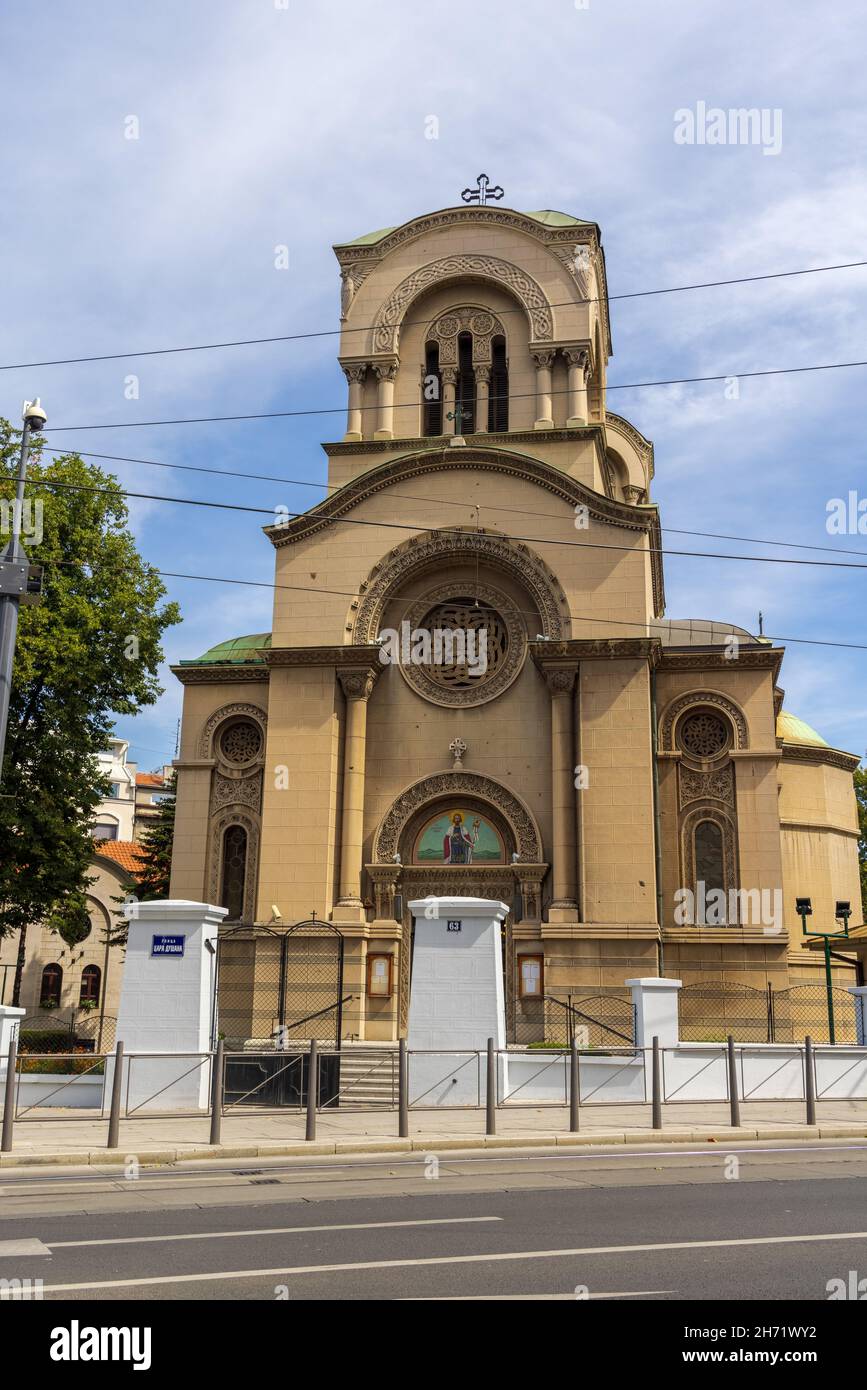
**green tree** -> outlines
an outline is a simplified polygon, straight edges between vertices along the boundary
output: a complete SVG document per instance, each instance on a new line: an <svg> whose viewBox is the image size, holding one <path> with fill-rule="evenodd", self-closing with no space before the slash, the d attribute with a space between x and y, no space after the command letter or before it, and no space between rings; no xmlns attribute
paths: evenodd
<svg viewBox="0 0 867 1390"><path fill-rule="evenodd" d="M862 920L867 921L867 768L859 766L854 775L859 821L859 854L862 906Z"/></svg>
<svg viewBox="0 0 867 1390"><path fill-rule="evenodd" d="M27 496L42 509L25 518L24 544L31 562L45 567L42 603L21 607L0 803L0 936L19 931L19 949L13 1000L18 1001L28 925L41 922L75 933L88 883L87 866L93 849L90 835L94 809L110 788L100 774L95 755L105 747L116 715L131 715L155 701L161 691L157 678L163 632L180 618L176 603L162 603L166 591L155 569L142 560L128 526L128 511L117 479L73 454L43 460L38 450L31 459ZM18 435L0 419L0 500L13 497Z"/></svg>

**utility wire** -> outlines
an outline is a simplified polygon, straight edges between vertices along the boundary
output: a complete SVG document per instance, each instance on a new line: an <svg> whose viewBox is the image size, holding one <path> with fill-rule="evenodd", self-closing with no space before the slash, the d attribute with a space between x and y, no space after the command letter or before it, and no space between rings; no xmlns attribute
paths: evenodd
<svg viewBox="0 0 867 1390"><path fill-rule="evenodd" d="M279 530L281 524L275 521L275 509L201 499L193 499L125 490L120 488L103 488L51 480L31 479L30 487L52 487L77 492L120 496L124 498L263 515L271 517L271 525ZM648 546L646 553L786 565L864 570L867 565L849 561L812 560L799 557L778 557L728 554L723 552L707 552ZM325 523L398 530L414 534L467 535L467 528L428 527L404 523L343 517L321 518ZM541 536L511 535L503 532L504 538L514 542L639 553L634 546L588 541L573 541ZM307 517L307 512L285 512L281 509L283 521Z"/></svg>
<svg viewBox="0 0 867 1390"><path fill-rule="evenodd" d="M194 352L294 341L300 341L351 333L371 332L380 325L370 324L356 327L309 331L297 333L146 350L139 350L0 365L0 371L16 370L59 365L67 365ZM588 299L575 299L552 303L549 307L556 308L657 296L668 294L802 276L865 266L866 260L772 273L623 293ZM498 315L527 312L520 305L497 311ZM429 322L425 320L404 320L400 327L413 326Z"/></svg>
<svg viewBox="0 0 867 1390"><path fill-rule="evenodd" d="M328 492L340 491L346 484L338 484L220 469L197 465L186 465L146 459L75 450L82 457L203 473L217 476L278 483L290 486L300 486ZM847 555L857 555L867 559L867 551L838 547L693 530L675 527L661 526L663 532L716 539L725 539L740 542ZM558 514L505 506L499 503L488 504L491 510L544 519L562 520ZM400 500L430 502L430 498L395 490L391 495ZM440 504L464 508L478 504L447 498L440 500ZM64 456L69 451L55 446L44 445L42 450Z"/></svg>
<svg viewBox="0 0 867 1390"><path fill-rule="evenodd" d="M358 597L357 591L346 591L328 588L250 580L231 577L169 571L150 566L152 572L166 578L259 588L275 591L342 597L352 600ZM837 642L823 639L763 635L762 645L770 648L772 643L808 645L854 650L867 650L867 644ZM590 623L605 627L614 626L640 629L642 635L652 637L654 623L667 622L662 619L641 622L606 618L602 620L597 616L582 616L569 613L569 622ZM672 631L682 631L693 635L699 632L718 635L721 628L726 629L726 624L719 622L709 625L691 620L687 622L669 621L668 628ZM416 597L406 599L397 595L387 599L388 603L403 603L405 610L416 603ZM47 567L82 565L83 561L60 561L50 560ZM526 616L538 621L538 611L518 609ZM750 633L752 641L761 641ZM712 645L724 645L718 642Z"/></svg>
<svg viewBox="0 0 867 1390"><path fill-rule="evenodd" d="M308 417L346 413L346 405L332 407L297 410L262 412L204 417L184 417L169 419L102 423L64 427L49 427L44 433L147 427L174 425L247 421L265 419ZM685 384L698 384L836 370L867 366L867 359L853 361L748 371L730 372L701 376L605 385L603 395L613 391L652 388ZM392 410L410 409L418 411L420 404L417 400L392 404ZM510 401L537 396L536 391L510 394L504 399ZM572 393L568 387L544 393L549 396L567 395ZM379 404L355 407L359 412L379 411Z"/></svg>

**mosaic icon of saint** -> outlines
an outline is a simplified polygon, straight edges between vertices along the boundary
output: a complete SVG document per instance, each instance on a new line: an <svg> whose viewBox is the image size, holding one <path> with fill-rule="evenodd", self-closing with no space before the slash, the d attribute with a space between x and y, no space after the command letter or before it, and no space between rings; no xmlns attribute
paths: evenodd
<svg viewBox="0 0 867 1390"><path fill-rule="evenodd" d="M473 819L472 835L464 828L464 819L460 811L455 811L452 817L451 830L444 836L443 845L444 862L449 865L468 865L472 863L473 853L482 821L478 818Z"/></svg>

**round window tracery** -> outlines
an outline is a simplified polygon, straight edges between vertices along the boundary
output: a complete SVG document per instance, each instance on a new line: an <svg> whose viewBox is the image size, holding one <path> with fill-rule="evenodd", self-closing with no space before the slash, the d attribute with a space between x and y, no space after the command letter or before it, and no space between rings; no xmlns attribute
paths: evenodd
<svg viewBox="0 0 867 1390"><path fill-rule="evenodd" d="M723 753L729 745L730 737L729 729L725 721L713 712L705 710L700 710L689 714L681 720L678 729L678 742L682 750L696 758L709 759L716 757Z"/></svg>
<svg viewBox="0 0 867 1390"><path fill-rule="evenodd" d="M253 721L239 721L227 726L220 739L220 753L225 761L236 766L246 764L258 756L262 747L262 734L260 728Z"/></svg>
<svg viewBox="0 0 867 1390"><path fill-rule="evenodd" d="M411 643L403 648L399 662L402 675L415 690L434 703L453 706L469 706L487 702L502 693L518 675L526 655L526 631L518 608L507 595L486 585L476 585L471 592L457 583L440 587L417 600L408 614Z"/></svg>

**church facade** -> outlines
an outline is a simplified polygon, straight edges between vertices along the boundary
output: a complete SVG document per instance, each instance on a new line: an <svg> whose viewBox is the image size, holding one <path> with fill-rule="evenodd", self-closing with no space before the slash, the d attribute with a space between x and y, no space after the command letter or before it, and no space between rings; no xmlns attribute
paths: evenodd
<svg viewBox="0 0 867 1390"><path fill-rule="evenodd" d="M836 901L848 899L861 922L853 755L836 749L783 708L782 649L718 620L666 618L659 510L653 501L654 447L633 424L607 407L606 370L612 352L604 256L597 224L550 211L527 214L489 205L448 208L335 247L342 281L340 360L349 389L345 435L328 445L328 496L309 511L265 530L276 560L272 631L234 638L173 669L185 688L171 895L226 905L226 932L314 918L323 937L342 936L345 1036L389 1042L405 1031L411 982L412 900L457 895L497 899L510 907L503 938L507 1017L513 1039L542 996L564 997L574 989L622 988L625 979L662 973L689 981L743 981L760 988L819 978L818 957L802 949L794 897L811 896L815 925L833 931Z"/></svg>

